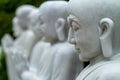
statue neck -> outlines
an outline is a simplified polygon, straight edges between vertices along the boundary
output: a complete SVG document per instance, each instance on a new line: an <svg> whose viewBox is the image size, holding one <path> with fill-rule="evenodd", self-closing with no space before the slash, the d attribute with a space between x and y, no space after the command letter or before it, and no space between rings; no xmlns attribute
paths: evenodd
<svg viewBox="0 0 120 80"><path fill-rule="evenodd" d="M90 66L100 62L106 61L105 57L101 54L102 55L99 55L96 57L90 60Z"/></svg>
<svg viewBox="0 0 120 80"><path fill-rule="evenodd" d="M120 60L120 53L117 53L110 58L112 60Z"/></svg>
<svg viewBox="0 0 120 80"><path fill-rule="evenodd" d="M47 42L49 42L53 45L59 42L59 40L57 39L49 38L45 38L43 39Z"/></svg>
<svg viewBox="0 0 120 80"><path fill-rule="evenodd" d="M44 37L40 34L37 34L37 33L31 30L35 35L35 36L37 40L40 40Z"/></svg>

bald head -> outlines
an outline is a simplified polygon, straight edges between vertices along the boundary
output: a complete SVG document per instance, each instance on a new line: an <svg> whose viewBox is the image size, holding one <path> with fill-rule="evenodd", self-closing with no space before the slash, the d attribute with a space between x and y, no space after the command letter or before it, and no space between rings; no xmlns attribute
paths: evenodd
<svg viewBox="0 0 120 80"><path fill-rule="evenodd" d="M26 17L31 11L35 9L35 7L31 5L23 5L19 7L18 7L16 11L16 16L22 17Z"/></svg>
<svg viewBox="0 0 120 80"><path fill-rule="evenodd" d="M40 18L39 18L41 22L41 24L44 24L44 28L43 29L45 30L43 30L46 36L47 34L47 37L52 38L56 38L57 36L57 35L56 31L55 26L59 18L60 19L61 18L65 20L66 21L68 15L67 11L67 7L68 3L65 1L46 1L48 2L44 2L39 8L39 12L40 16L39 14Z"/></svg>
<svg viewBox="0 0 120 80"><path fill-rule="evenodd" d="M27 30L28 28L28 24L30 23L29 19L30 20L28 16L32 11L36 9L34 6L30 5L23 5L19 7L18 7L16 11L16 15L13 19L12 24L13 22L13 26L14 36L16 36L17 37L21 35L21 33Z"/></svg>
<svg viewBox="0 0 120 80"><path fill-rule="evenodd" d="M58 19L59 18L66 18L68 15L66 8L67 10L67 2L65 1L48 1L44 3L40 6L39 10L40 14L46 17L48 21L49 19L51 22L51 18L53 22L54 21ZM49 18L48 19L48 17L49 17ZM53 17L54 17L54 18L53 19Z"/></svg>
<svg viewBox="0 0 120 80"><path fill-rule="evenodd" d="M120 1L116 0L91 0L93 1L89 0L70 0L69 3L69 12L73 14L77 17L83 18L87 18L90 19L88 18L95 20L94 18L99 19L99 20L105 17L108 17L114 19L114 18L118 18L119 13L120 13L119 9L120 7L119 3ZM116 15L118 16L115 16Z"/></svg>
<svg viewBox="0 0 120 80"><path fill-rule="evenodd" d="M117 53L120 52L120 45L117 43L120 43L120 38L118 34L120 34L120 15L119 17L120 11L120 4L119 6L120 1L118 0L91 0L93 1L89 0L70 0L68 4L69 7L68 8L69 13L70 13L77 17L80 21L80 23L88 24L89 26L90 27L95 26L93 27L98 27L101 20L101 19L106 18L110 18L114 23L115 24L112 38L113 52Z"/></svg>

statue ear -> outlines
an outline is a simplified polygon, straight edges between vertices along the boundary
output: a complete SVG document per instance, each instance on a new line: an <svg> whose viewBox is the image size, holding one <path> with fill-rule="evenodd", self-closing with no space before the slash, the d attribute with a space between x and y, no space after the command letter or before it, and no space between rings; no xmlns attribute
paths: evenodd
<svg viewBox="0 0 120 80"><path fill-rule="evenodd" d="M64 30L65 28L66 23L65 19L61 18L59 18L56 22L56 26L55 24L57 35L59 40L61 41L65 40L65 36L66 38Z"/></svg>
<svg viewBox="0 0 120 80"><path fill-rule="evenodd" d="M103 53L103 56L106 57L111 57L112 55L112 36L113 32L114 22L109 18L104 18L102 19L101 19L99 28L100 40Z"/></svg>

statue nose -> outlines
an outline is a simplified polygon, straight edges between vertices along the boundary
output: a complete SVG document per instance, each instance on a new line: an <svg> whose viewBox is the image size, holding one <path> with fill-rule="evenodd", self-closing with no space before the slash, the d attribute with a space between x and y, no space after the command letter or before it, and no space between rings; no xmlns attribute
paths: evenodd
<svg viewBox="0 0 120 80"><path fill-rule="evenodd" d="M76 42L74 38L73 37L69 42L70 44L74 44L75 46Z"/></svg>

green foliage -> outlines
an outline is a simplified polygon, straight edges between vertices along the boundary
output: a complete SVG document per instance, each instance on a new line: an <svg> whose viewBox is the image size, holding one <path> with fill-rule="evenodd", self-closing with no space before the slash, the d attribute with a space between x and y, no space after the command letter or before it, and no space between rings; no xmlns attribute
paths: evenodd
<svg viewBox="0 0 120 80"><path fill-rule="evenodd" d="M9 33L12 34L12 23L11 22L13 18L15 15L16 14L14 14L17 7L22 5L25 4L29 4L33 5L37 7L39 7L41 3L45 1L46 0L0 0L0 41L1 39L5 33Z"/></svg>
<svg viewBox="0 0 120 80"><path fill-rule="evenodd" d="M8 80L6 67L5 54L3 51L0 51L0 80Z"/></svg>

